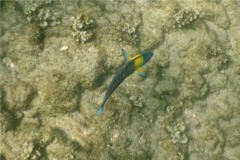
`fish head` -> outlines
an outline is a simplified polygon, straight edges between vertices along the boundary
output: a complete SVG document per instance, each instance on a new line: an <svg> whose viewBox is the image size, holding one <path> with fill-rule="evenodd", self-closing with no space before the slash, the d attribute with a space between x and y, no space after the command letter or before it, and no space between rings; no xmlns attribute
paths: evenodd
<svg viewBox="0 0 240 160"><path fill-rule="evenodd" d="M145 51L141 52L141 55L143 59L142 66L143 66L152 58L153 54L153 52L149 51Z"/></svg>

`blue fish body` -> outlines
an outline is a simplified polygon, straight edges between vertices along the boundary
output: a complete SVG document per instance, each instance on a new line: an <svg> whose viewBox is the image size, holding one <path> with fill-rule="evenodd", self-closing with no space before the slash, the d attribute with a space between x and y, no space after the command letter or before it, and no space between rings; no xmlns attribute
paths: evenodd
<svg viewBox="0 0 240 160"><path fill-rule="evenodd" d="M115 75L110 83L104 96L104 98L99 108L97 113L99 114L103 112L105 103L109 97L122 82L130 75L137 70L141 69L142 65L143 66L152 58L153 54L153 53L149 51L145 51L140 53L133 57L129 57L124 49L122 49L123 57L124 55L124 60L125 62L123 66L121 66ZM143 77L145 77L146 76L144 72L140 71L139 70L139 75Z"/></svg>

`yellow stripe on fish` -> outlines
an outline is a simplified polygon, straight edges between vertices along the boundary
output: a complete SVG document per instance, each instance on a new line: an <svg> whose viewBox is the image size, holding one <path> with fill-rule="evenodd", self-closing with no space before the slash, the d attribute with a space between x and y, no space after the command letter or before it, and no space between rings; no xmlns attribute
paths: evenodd
<svg viewBox="0 0 240 160"><path fill-rule="evenodd" d="M139 69L141 67L142 67L144 61L143 60L143 56L140 54L137 55L132 58L136 57L135 58L133 61L134 65L134 67L135 71Z"/></svg>

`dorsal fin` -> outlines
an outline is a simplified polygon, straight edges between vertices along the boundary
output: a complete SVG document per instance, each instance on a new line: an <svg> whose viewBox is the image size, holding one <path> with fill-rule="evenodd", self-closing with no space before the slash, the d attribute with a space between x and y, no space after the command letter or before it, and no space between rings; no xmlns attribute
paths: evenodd
<svg viewBox="0 0 240 160"><path fill-rule="evenodd" d="M122 53L124 57L124 62L130 61L128 60L131 58L122 47Z"/></svg>

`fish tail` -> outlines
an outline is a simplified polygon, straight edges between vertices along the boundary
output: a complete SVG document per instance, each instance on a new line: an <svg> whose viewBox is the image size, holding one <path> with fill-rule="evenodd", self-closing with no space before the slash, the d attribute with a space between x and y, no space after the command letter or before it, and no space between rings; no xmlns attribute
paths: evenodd
<svg viewBox="0 0 240 160"><path fill-rule="evenodd" d="M103 102L99 108L98 107L97 115L99 115L103 112L104 108L104 104Z"/></svg>

